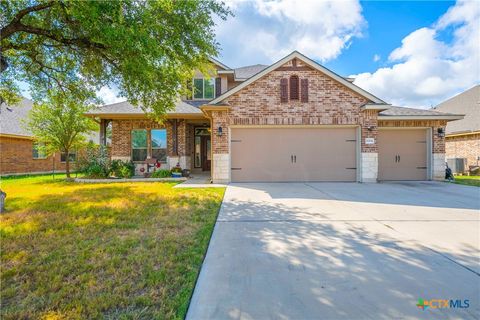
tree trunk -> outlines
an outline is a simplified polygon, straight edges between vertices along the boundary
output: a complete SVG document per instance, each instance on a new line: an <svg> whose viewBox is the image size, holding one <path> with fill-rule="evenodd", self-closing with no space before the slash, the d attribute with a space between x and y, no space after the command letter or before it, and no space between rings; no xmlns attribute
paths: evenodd
<svg viewBox="0 0 480 320"><path fill-rule="evenodd" d="M66 170L66 175L67 179L70 179L70 165L69 152L68 150L64 153L66 153L66 162L65 160L66 164L65 168Z"/></svg>

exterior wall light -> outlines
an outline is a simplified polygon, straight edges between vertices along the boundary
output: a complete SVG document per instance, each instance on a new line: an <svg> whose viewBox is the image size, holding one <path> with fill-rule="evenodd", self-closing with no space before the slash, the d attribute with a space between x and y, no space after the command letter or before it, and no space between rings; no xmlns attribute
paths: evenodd
<svg viewBox="0 0 480 320"><path fill-rule="evenodd" d="M372 131L376 128L373 126L368 126L367 129L368 131Z"/></svg>
<svg viewBox="0 0 480 320"><path fill-rule="evenodd" d="M218 136L222 136L223 133L223 129L220 125L217 130L217 134Z"/></svg>
<svg viewBox="0 0 480 320"><path fill-rule="evenodd" d="M443 137L445 136L445 132L444 128L438 128L437 131L437 133L439 137Z"/></svg>

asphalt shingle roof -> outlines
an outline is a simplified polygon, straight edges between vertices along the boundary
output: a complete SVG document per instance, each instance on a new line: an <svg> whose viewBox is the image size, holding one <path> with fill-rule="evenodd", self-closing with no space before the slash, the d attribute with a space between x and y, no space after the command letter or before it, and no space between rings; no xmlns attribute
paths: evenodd
<svg viewBox="0 0 480 320"><path fill-rule="evenodd" d="M127 101L116 103L102 106L87 113L92 115L99 114L144 114L144 111L140 107L136 107L131 104ZM185 101L179 101L176 106L174 110L167 112L167 114L200 114L202 113L199 107L208 101L196 100L187 100Z"/></svg>
<svg viewBox="0 0 480 320"><path fill-rule="evenodd" d="M379 115L384 116L422 116L449 115L453 115L453 114L431 110L420 109L410 108L404 107L392 106L385 110L380 112Z"/></svg>
<svg viewBox="0 0 480 320"><path fill-rule="evenodd" d="M468 90L441 103L434 108L437 110L443 112L450 112L458 114L465 114L464 119L447 123L446 133L456 133L480 131L480 85L476 85Z"/></svg>
<svg viewBox="0 0 480 320"><path fill-rule="evenodd" d="M23 120L27 118L28 114L34 104L31 100L24 98L16 105L12 106L8 106L5 104L0 105L0 134L7 134L23 136L29 137L32 136L31 132L25 128L24 129Z"/></svg>
<svg viewBox="0 0 480 320"><path fill-rule="evenodd" d="M266 65L258 64L254 65L246 66L243 67L237 68L234 69L235 75L236 78L241 79L247 79L260 72L269 66Z"/></svg>

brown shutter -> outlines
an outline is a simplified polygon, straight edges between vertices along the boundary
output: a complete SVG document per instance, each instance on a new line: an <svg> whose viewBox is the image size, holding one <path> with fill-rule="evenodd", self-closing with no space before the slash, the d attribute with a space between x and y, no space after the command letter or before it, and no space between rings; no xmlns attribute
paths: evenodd
<svg viewBox="0 0 480 320"><path fill-rule="evenodd" d="M308 79L301 79L301 102L308 102Z"/></svg>
<svg viewBox="0 0 480 320"><path fill-rule="evenodd" d="M221 84L221 78L217 77L215 80L215 97L219 97L220 96L222 91Z"/></svg>
<svg viewBox="0 0 480 320"><path fill-rule="evenodd" d="M292 75L290 78L290 100L298 100L299 98L299 77L296 75Z"/></svg>
<svg viewBox="0 0 480 320"><path fill-rule="evenodd" d="M193 79L190 79L190 81L188 81L186 86L188 91L187 99L193 99Z"/></svg>
<svg viewBox="0 0 480 320"><path fill-rule="evenodd" d="M286 78L282 78L280 82L280 100L282 103L287 102L288 102L288 81Z"/></svg>

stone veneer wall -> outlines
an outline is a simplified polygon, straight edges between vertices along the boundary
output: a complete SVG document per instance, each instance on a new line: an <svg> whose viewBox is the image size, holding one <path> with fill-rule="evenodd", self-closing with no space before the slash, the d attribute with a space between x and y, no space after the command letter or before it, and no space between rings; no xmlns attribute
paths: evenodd
<svg viewBox="0 0 480 320"><path fill-rule="evenodd" d="M320 72L313 69L309 69L301 61L297 61L298 70L275 70L256 81L228 98L226 102L232 107L229 111L216 111L212 112L213 139L212 144L215 163L216 155L223 155L217 159L222 159L220 164L213 164L213 172L214 180L230 180L229 127L239 125L360 125L362 134L361 152L367 154L371 153L376 154L377 150L376 145L367 145L363 143L365 137L371 137L376 139L377 131L377 111L371 110L361 111L360 107L369 101L367 99ZM309 102L303 102L297 100L284 103L280 102L280 79L288 78L292 75L298 75L300 79L308 79ZM223 135L219 137L216 131L220 125L223 129ZM368 156L364 157L371 163L376 156ZM281 68L292 67L292 63L288 62ZM372 131L367 130L369 126L375 127Z"/></svg>
<svg viewBox="0 0 480 320"><path fill-rule="evenodd" d="M476 133L474 134L455 136L446 137L446 159L455 158L467 158L467 170L469 166L480 164L480 162L478 159L480 156L480 133Z"/></svg>
<svg viewBox="0 0 480 320"><path fill-rule="evenodd" d="M0 175L43 173L55 171L65 171L65 163L60 161L60 154L57 153L54 157L50 156L44 159L33 159L33 141L34 140L10 137L0 137ZM75 164L71 162L71 170L75 170Z"/></svg>

